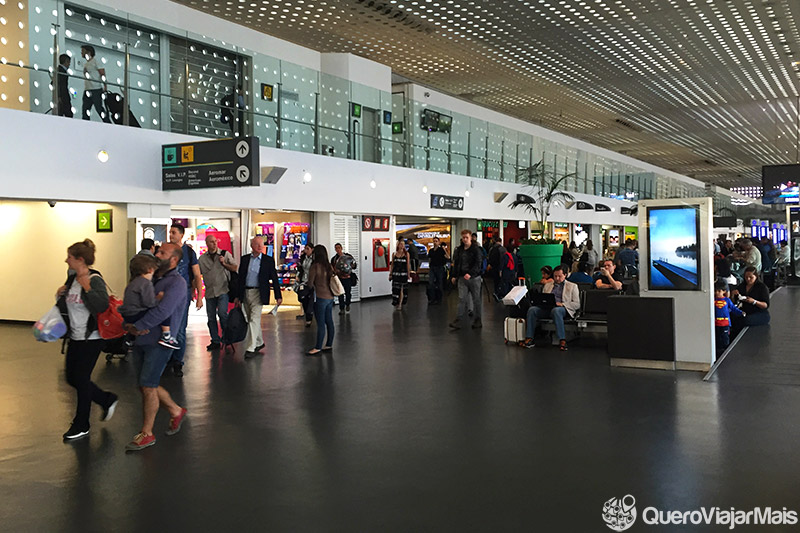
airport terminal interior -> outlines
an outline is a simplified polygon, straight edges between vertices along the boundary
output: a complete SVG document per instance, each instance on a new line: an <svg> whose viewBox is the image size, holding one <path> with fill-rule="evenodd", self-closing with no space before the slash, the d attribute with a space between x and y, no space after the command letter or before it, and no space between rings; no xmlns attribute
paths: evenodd
<svg viewBox="0 0 800 533"><path fill-rule="evenodd" d="M799 526L796 405L800 404L800 366L796 353L800 289L800 3L792 0L313 1L123 0L0 0L0 214L9 254L0 274L0 529L11 531L127 531L142 527L193 530L351 531L719 531L791 531Z"/></svg>

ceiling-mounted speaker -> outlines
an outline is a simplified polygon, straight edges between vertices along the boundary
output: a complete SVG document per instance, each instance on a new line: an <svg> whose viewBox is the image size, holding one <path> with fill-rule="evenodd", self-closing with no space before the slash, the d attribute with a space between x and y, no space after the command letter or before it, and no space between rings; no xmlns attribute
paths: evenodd
<svg viewBox="0 0 800 533"><path fill-rule="evenodd" d="M495 203L499 203L503 201L508 195L508 193L504 192L495 192L494 195L494 201Z"/></svg>
<svg viewBox="0 0 800 533"><path fill-rule="evenodd" d="M261 182L263 183L276 184L281 178L287 170L287 168L279 167L261 167Z"/></svg>

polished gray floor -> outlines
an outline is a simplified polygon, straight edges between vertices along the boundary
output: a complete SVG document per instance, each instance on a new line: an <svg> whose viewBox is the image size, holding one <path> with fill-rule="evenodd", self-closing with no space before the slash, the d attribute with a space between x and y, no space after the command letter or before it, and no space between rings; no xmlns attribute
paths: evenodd
<svg viewBox="0 0 800 533"><path fill-rule="evenodd" d="M73 391L65 384L58 346L35 344L27 326L0 325L0 531L258 530L273 531L489 531L501 530L608 531L600 516L605 500L634 494L639 509L692 510L703 506L800 508L800 426L797 422L800 393L797 380L748 379L747 372L725 372L746 357L754 372L779 349L788 363L795 364L798 314L776 316L771 327L749 332L710 384L698 373L610 369L601 341L577 343L565 354L546 346L530 350L502 344L502 308L486 311L483 330L448 331L453 305L427 308L422 291L413 293L408 309L397 313L385 298L354 305L352 314L336 318L337 336L332 357L304 358L315 334L290 313L263 317L267 354L251 360L204 351L209 338L202 324L193 325L185 378L164 377L163 383L190 412L179 435L164 437L168 416L159 414L157 445L136 454L122 451L140 425L140 403L129 364L98 362L94 381L118 393L122 400L114 420L102 424L95 409L91 436L81 442L61 443L74 409ZM774 310L797 310L800 290L787 288L774 295ZM630 531L648 529L639 521ZM691 526L661 530L691 531Z"/></svg>

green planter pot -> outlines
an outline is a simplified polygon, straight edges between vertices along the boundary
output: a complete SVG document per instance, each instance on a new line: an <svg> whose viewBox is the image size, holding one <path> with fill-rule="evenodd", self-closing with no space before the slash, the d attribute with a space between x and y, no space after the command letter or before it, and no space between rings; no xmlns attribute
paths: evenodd
<svg viewBox="0 0 800 533"><path fill-rule="evenodd" d="M544 266L554 267L560 263L563 251L563 244L528 244L519 246L518 253L522 260L525 273L529 287L541 279L540 269Z"/></svg>

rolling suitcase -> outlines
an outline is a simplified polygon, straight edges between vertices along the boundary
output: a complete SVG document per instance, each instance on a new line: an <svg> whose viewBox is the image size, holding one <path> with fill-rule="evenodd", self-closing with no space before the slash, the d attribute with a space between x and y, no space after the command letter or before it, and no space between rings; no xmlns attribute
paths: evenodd
<svg viewBox="0 0 800 533"><path fill-rule="evenodd" d="M520 344L526 339L526 320L522 318L513 318L509 317L505 319L504 326L504 331L505 343Z"/></svg>

